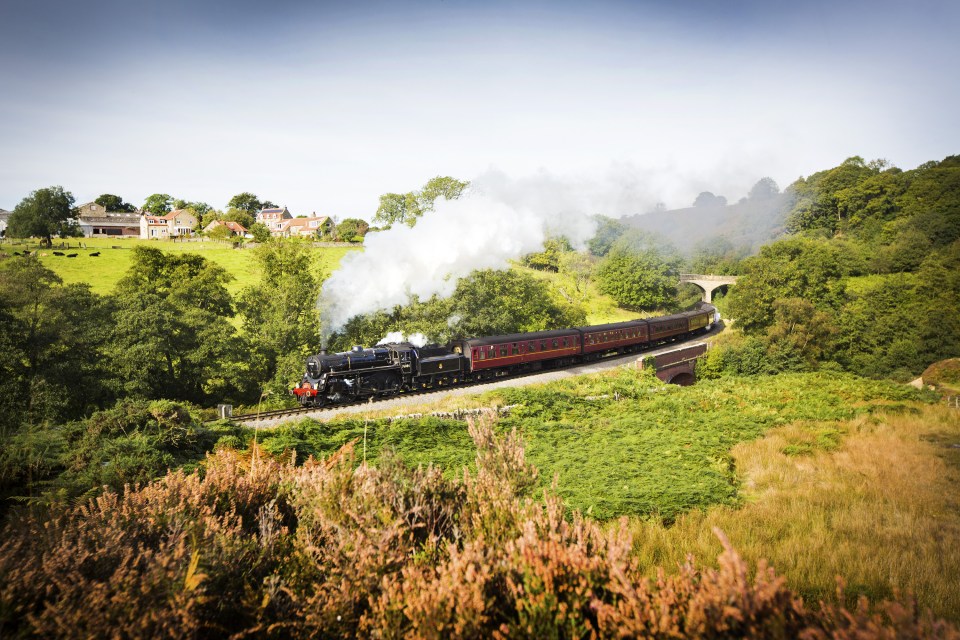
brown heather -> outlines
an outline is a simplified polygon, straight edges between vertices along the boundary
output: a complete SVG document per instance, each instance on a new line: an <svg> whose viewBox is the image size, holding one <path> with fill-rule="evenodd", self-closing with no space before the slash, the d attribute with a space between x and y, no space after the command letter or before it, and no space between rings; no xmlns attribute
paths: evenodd
<svg viewBox="0 0 960 640"><path fill-rule="evenodd" d="M295 466L292 460L271 458L255 447L246 456L225 449L209 457L202 474L175 472L147 486L104 495L77 508L55 507L45 514L25 513L6 527L0 547L0 636L178 638L188 637L369 638L684 638L754 637L789 638L960 638L957 628L918 613L910 603L886 603L870 609L864 599L852 610L832 605L809 607L761 560L752 572L719 530L714 531L724 547L716 568L698 568L689 557L674 575L659 570L655 579L647 578L626 520L604 527L565 509L553 491L537 502L528 497L535 478L517 434L495 437L491 417L470 424L477 449L476 469L450 481L435 469L408 469L388 457L375 468L357 463L350 444L328 460Z"/></svg>

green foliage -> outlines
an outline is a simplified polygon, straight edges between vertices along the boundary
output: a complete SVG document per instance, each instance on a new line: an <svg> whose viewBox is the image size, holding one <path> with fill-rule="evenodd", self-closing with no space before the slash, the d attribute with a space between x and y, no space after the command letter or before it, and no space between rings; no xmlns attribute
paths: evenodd
<svg viewBox="0 0 960 640"><path fill-rule="evenodd" d="M796 180L789 188L795 199L794 207L788 215L787 225L791 232L813 229L824 229L832 232L838 229L842 223L845 210L841 208L841 191L854 188L861 182L878 174L884 165L882 161L875 161L868 164L858 155L845 160L841 165L832 169L812 174L809 178Z"/></svg>
<svg viewBox="0 0 960 640"><path fill-rule="evenodd" d="M564 237L552 237L545 240L543 246L543 251L529 254L523 257L522 263L531 268L544 271L559 272L563 254L573 252L573 248L568 240Z"/></svg>
<svg viewBox="0 0 960 640"><path fill-rule="evenodd" d="M272 202L266 201L261 201L255 194L248 192L243 192L232 197L228 203L228 208L242 211L252 217L263 208L271 208L275 206Z"/></svg>
<svg viewBox="0 0 960 640"><path fill-rule="evenodd" d="M729 240L723 237L716 237L710 240L699 243L694 247L688 261L690 273L724 275L736 275L742 272L741 262L749 255L749 250L745 247L737 247Z"/></svg>
<svg viewBox="0 0 960 640"><path fill-rule="evenodd" d="M527 272L512 269L505 271L490 270L476 271L458 281L456 289L450 298L442 299L436 296L424 302L414 296L407 305L395 308L392 312L378 312L352 318L341 331L331 337L329 346L338 350L347 350L353 345L374 345L389 332L400 331L407 335L421 333L438 343L443 343L453 338L505 334L569 327L585 324L586 315L582 307L559 298L546 283Z"/></svg>
<svg viewBox="0 0 960 640"><path fill-rule="evenodd" d="M81 235L78 226L72 222L74 199L73 195L59 186L53 186L36 190L18 203L11 214L6 232L9 237L16 238L39 237L45 239L48 245L53 235L64 237Z"/></svg>
<svg viewBox="0 0 960 640"><path fill-rule="evenodd" d="M154 248L138 246L133 249L133 260L129 271L117 285L115 327L110 345L117 370L124 382L125 392L135 397L182 399L200 403L226 398L237 393L244 348L229 320L233 315L233 301L225 286L231 277L225 270L196 254L168 254Z"/></svg>
<svg viewBox="0 0 960 640"><path fill-rule="evenodd" d="M61 280L35 258L26 257L0 261L0 356L0 437L17 429L22 423L35 425L79 417L90 405L95 406L111 397L110 368L104 357L104 344L108 337L110 322L109 306L105 300L91 293L86 285L63 285Z"/></svg>
<svg viewBox="0 0 960 640"><path fill-rule="evenodd" d="M255 251L261 266L261 282L244 290L239 299L238 310L243 318L243 332L250 349L246 362L259 380L273 380L274 384L270 388L276 393L283 393L291 380L297 377L300 371L290 371L279 366L283 362L294 360L298 369L302 369L302 363L306 356L319 350L319 320L316 303L319 293L320 282L311 269L311 254L303 244L290 242L274 242L259 246Z"/></svg>
<svg viewBox="0 0 960 640"><path fill-rule="evenodd" d="M95 202L103 207L107 212L124 212L131 213L136 211L136 206L126 202L119 196L111 194L103 194L95 199Z"/></svg>
<svg viewBox="0 0 960 640"><path fill-rule="evenodd" d="M602 257L606 256L612 246L627 230L627 226L615 219L605 216L598 215L594 217L597 222L597 229L593 237L588 241L587 245L590 252L595 256Z"/></svg>
<svg viewBox="0 0 960 640"><path fill-rule="evenodd" d="M75 635L88 637L106 629L120 637L280 636L297 638L416 637L443 638L518 637L552 638L609 637L850 637L957 638L957 628L917 612L916 605L890 602L873 613L864 600L854 612L832 603L809 609L764 562L755 571L743 561L721 531L716 532L724 548L716 569L696 568L691 561L650 581L631 549L637 541L626 526L607 528L568 509L552 492L533 502L525 490L536 473L515 433L499 436L482 420L469 429L476 448L476 467L451 480L431 468L411 469L386 456L377 467L360 464L354 446L345 447L323 463L298 467L257 450L246 456L225 449L209 459L205 474L174 473L144 487L104 495L80 506L57 505L46 513L31 513L4 529L0 545L0 625L12 637Z"/></svg>
<svg viewBox="0 0 960 640"><path fill-rule="evenodd" d="M776 242L762 248L760 254L743 262L743 271L730 295L730 313L746 333L753 334L765 331L774 321L774 301L785 298L801 298L811 302L817 308L824 311L837 310L843 302L843 278L863 272L862 260L855 250L847 243L797 237Z"/></svg>
<svg viewBox="0 0 960 640"><path fill-rule="evenodd" d="M172 206L173 198L168 194L155 193L146 198L142 209L155 215L164 215L168 213L172 210Z"/></svg>
<svg viewBox="0 0 960 640"><path fill-rule="evenodd" d="M255 242L262 244L270 241L272 236L268 227L261 223L255 223L248 229Z"/></svg>
<svg viewBox="0 0 960 640"><path fill-rule="evenodd" d="M426 212L433 210L435 200L441 196L449 200L457 199L469 185L469 182L460 181L448 176L443 177L438 176L429 180L421 190L403 194L389 193L380 196L380 204L374 217L374 222L388 226L397 223L404 223L411 227L415 225L418 218Z"/></svg>
<svg viewBox="0 0 960 640"><path fill-rule="evenodd" d="M232 221L241 224L244 228L249 229L255 224L255 214L241 208L236 208L231 206L228 210L221 215L220 219L227 221Z"/></svg>
<svg viewBox="0 0 960 640"><path fill-rule="evenodd" d="M621 307L635 311L647 311L667 307L676 295L680 261L676 256L669 255L656 240L637 231L631 231L615 242L597 269L596 276L601 291L613 297Z"/></svg>
<svg viewBox="0 0 960 640"><path fill-rule="evenodd" d="M364 220L356 218L346 218L335 226L335 236L342 241L357 242L356 238L362 239L368 230L370 225Z"/></svg>

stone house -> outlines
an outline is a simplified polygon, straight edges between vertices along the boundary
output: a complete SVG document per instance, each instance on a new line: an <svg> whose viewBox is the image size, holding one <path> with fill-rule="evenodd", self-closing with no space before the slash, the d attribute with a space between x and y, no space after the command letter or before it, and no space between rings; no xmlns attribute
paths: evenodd
<svg viewBox="0 0 960 640"><path fill-rule="evenodd" d="M145 212L140 217L140 239L159 239L179 237L188 237L193 235L193 230L199 222L197 218L187 210L179 209L162 216L156 216Z"/></svg>
<svg viewBox="0 0 960 640"><path fill-rule="evenodd" d="M218 227L226 227L231 233L231 235L244 236L248 231L244 226L239 223L234 221L214 220L203 229L206 234Z"/></svg>
<svg viewBox="0 0 960 640"><path fill-rule="evenodd" d="M109 212L101 205L95 202L89 202L77 207L78 213L77 222L84 237L102 237L106 236L123 237L135 237L141 234L140 227L140 214L136 213L116 212Z"/></svg>
<svg viewBox="0 0 960 640"><path fill-rule="evenodd" d="M318 217L305 217L295 218L283 221L277 232L273 232L273 235L283 237L315 237L332 231L334 225L332 219L326 216Z"/></svg>
<svg viewBox="0 0 960 640"><path fill-rule="evenodd" d="M255 218L257 223L263 224L270 230L273 235L278 235L284 222L293 218L293 216L285 206L281 208L266 208L257 213Z"/></svg>

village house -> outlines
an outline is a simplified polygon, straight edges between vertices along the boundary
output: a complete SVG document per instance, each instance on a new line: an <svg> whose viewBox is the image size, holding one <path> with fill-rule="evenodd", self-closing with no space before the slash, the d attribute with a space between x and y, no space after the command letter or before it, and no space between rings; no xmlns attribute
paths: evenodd
<svg viewBox="0 0 960 640"><path fill-rule="evenodd" d="M197 218L187 210L179 209L162 216L157 216L147 213L140 216L140 239L159 239L179 237L187 237L193 235L193 230L199 222Z"/></svg>
<svg viewBox="0 0 960 640"><path fill-rule="evenodd" d="M95 202L89 202L77 207L78 212L77 223L81 231L85 237L100 237L104 236L123 237L135 237L140 235L140 217L139 213L115 212L109 212L101 205Z"/></svg>
<svg viewBox="0 0 960 640"><path fill-rule="evenodd" d="M315 237L332 231L333 227L333 223L332 219L326 216L318 217L299 217L283 221L280 228L273 235L281 237Z"/></svg>
<svg viewBox="0 0 960 640"><path fill-rule="evenodd" d="M267 227L273 235L278 235L285 221L294 218L285 206L281 208L266 208L257 213L255 217L257 223L261 223Z"/></svg>
<svg viewBox="0 0 960 640"><path fill-rule="evenodd" d="M203 229L204 233L208 233L219 227L225 227L231 232L230 235L243 236L249 231L244 226L239 223L234 221L214 220Z"/></svg>

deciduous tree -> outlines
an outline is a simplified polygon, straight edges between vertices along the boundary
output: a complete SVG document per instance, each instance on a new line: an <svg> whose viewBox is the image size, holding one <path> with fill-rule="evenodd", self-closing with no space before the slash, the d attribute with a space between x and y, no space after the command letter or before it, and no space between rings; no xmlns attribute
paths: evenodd
<svg viewBox="0 0 960 640"><path fill-rule="evenodd" d="M119 196L111 194L103 194L94 200L99 205L103 206L106 211L111 212L124 212L131 213L136 211L136 206L126 202Z"/></svg>
<svg viewBox="0 0 960 640"><path fill-rule="evenodd" d="M117 312L112 342L113 358L127 393L137 397L177 399L200 403L237 396L244 375L243 348L229 319L233 316L233 301L225 286L232 277L221 267L196 254L168 254L154 248L138 246L134 248L131 267L116 287Z"/></svg>
<svg viewBox="0 0 960 640"><path fill-rule="evenodd" d="M679 271L679 260L664 250L656 240L634 230L615 242L597 270L597 281L601 292L608 294L623 308L635 311L652 310L667 307L676 296Z"/></svg>
<svg viewBox="0 0 960 640"><path fill-rule="evenodd" d="M49 244L53 235L62 237L80 235L79 228L72 220L75 216L73 195L59 186L37 189L17 204L9 220L7 234L11 237L23 238L30 237L41 237Z"/></svg>
<svg viewBox="0 0 960 640"><path fill-rule="evenodd" d="M168 194L155 193L146 198L142 209L155 215L164 215L170 212L172 206L173 198Z"/></svg>

